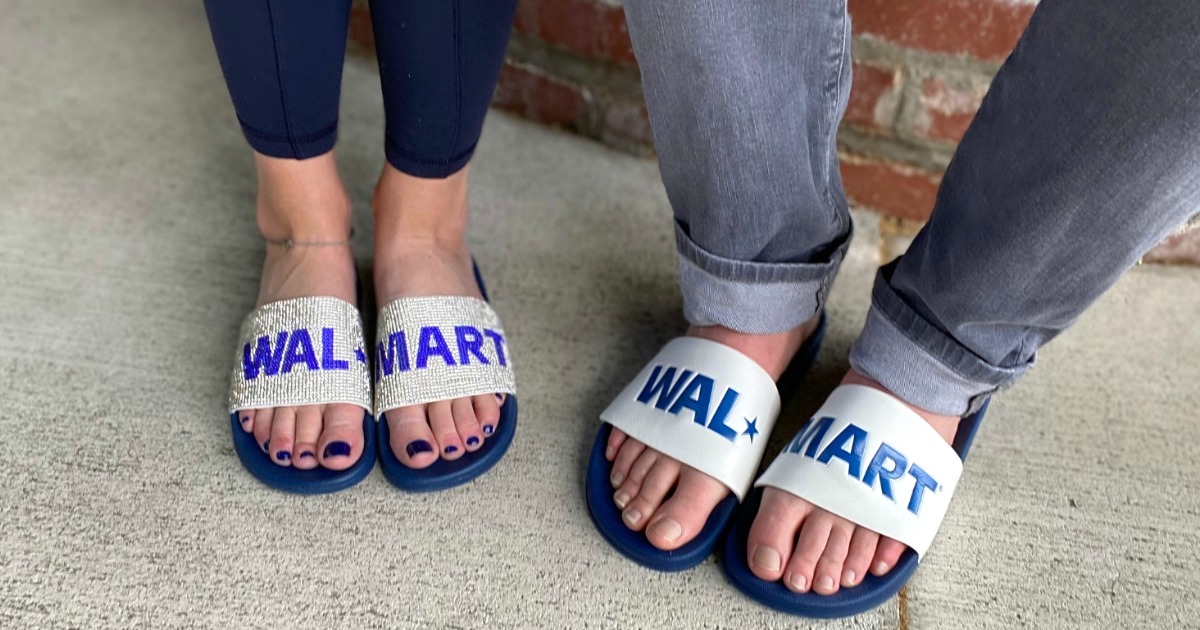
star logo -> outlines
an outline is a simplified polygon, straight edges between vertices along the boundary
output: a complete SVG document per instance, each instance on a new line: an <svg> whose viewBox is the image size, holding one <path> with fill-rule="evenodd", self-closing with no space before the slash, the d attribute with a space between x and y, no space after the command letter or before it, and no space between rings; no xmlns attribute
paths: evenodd
<svg viewBox="0 0 1200 630"><path fill-rule="evenodd" d="M747 418L743 418L746 422L746 428L741 434L749 437L751 442L753 443L755 436L759 434L756 426L757 420L757 417L752 420Z"/></svg>
<svg viewBox="0 0 1200 630"><path fill-rule="evenodd" d="M365 353L361 347L355 349L356 360L361 363L365 364L367 363Z"/></svg>

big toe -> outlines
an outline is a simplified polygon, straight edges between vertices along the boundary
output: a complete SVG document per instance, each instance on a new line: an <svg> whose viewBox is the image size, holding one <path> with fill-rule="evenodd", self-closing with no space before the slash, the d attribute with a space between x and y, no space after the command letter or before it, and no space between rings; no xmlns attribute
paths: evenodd
<svg viewBox="0 0 1200 630"><path fill-rule="evenodd" d="M386 413L386 420L389 424L390 446L394 454L401 463L410 468L417 469L426 468L438 460L436 441L428 424L425 405L416 405L391 410Z"/></svg>
<svg viewBox="0 0 1200 630"><path fill-rule="evenodd" d="M694 469L685 466L681 472L675 492L656 512L647 526L645 534L651 544L662 550L675 550L693 540L702 530L713 510L729 493L728 489L717 480Z"/></svg>
<svg viewBox="0 0 1200 630"><path fill-rule="evenodd" d="M326 406L324 412L324 429L318 442L319 460L323 467L333 470L343 470L353 465L362 455L364 441L363 430L363 410L355 405L340 404Z"/></svg>
<svg viewBox="0 0 1200 630"><path fill-rule="evenodd" d="M766 488L757 514L750 529L747 542L747 557L751 571L759 578L768 581L778 581L783 575L785 563L792 553L793 545L802 522L811 510L811 505L790 494L771 488Z"/></svg>

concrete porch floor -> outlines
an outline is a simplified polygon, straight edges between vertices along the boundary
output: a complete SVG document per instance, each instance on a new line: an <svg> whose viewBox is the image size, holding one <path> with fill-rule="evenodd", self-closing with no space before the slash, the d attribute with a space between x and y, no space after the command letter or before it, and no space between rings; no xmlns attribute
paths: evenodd
<svg viewBox="0 0 1200 630"><path fill-rule="evenodd" d="M404 495L376 473L350 492L302 499L267 490L244 472L232 451L224 406L230 360L239 322L253 304L262 247L253 224L254 175L222 81L199 0L8 0L0 28L0 359L0 628L741 628L1155 628L1200 627L1200 429L1194 411L1200 407L1200 271L1180 268L1136 267L1074 328L1044 351L1035 371L995 400L941 534L904 597L856 619L817 623L772 613L731 589L713 560L683 574L662 575L639 568L612 551L589 522L582 492L584 462L603 407L660 344L682 330L668 207L654 164L500 114L491 115L473 171L473 243L519 363L522 412L517 440L503 463L472 485L431 496ZM846 351L866 314L873 271L886 251L875 216L858 212L856 242L830 302L831 333L806 392L779 423L772 454L844 371ZM356 251L367 265L372 234L366 204L381 162L382 111L374 66L352 57L346 66L339 155L357 212Z"/></svg>

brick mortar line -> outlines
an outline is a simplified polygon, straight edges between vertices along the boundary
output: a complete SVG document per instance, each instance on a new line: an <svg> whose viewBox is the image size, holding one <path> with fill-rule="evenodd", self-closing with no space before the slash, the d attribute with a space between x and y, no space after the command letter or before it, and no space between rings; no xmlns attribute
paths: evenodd
<svg viewBox="0 0 1200 630"><path fill-rule="evenodd" d="M883 134L865 130L855 125L843 125L838 132L838 145L845 152L881 161L895 162L939 176L947 167L956 147L953 143L915 143L902 137Z"/></svg>
<svg viewBox="0 0 1200 630"><path fill-rule="evenodd" d="M537 67L543 74L577 83L589 89L611 95L618 98L643 100L640 73L635 67L618 65L610 61L585 58L547 43L532 36L513 33L505 56L513 61Z"/></svg>
<svg viewBox="0 0 1200 630"><path fill-rule="evenodd" d="M930 68L950 72L993 76L1000 68L1003 62L992 62L973 57L965 53L939 53L903 47L871 34L855 34L852 40L852 55L855 61L864 62L874 65L878 63L889 66L901 66L918 68Z"/></svg>

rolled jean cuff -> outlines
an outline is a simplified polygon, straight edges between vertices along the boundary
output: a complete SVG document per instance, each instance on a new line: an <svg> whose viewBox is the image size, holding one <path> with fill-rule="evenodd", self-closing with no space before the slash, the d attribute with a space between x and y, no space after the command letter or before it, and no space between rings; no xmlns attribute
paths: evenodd
<svg viewBox="0 0 1200 630"><path fill-rule="evenodd" d="M284 159L306 159L325 154L334 148L337 138L337 122L313 133L303 135L277 134L256 128L239 119L240 126L247 141L255 151L266 156Z"/></svg>
<svg viewBox="0 0 1200 630"><path fill-rule="evenodd" d="M747 334L775 334L794 328L814 317L824 305L828 290L844 257L849 241L849 234L830 253L826 262L804 263L770 263L736 260L722 257L702 249L676 223L676 239L679 259L684 316L690 324L698 326L718 325Z"/></svg>
<svg viewBox="0 0 1200 630"><path fill-rule="evenodd" d="M863 332L851 349L849 360L853 370L878 382L901 399L915 406L937 414L965 416L977 411L992 394L1011 385L1033 365L1033 361L1011 368L998 367L987 362L917 313L887 283L893 264L880 270L875 281L872 304Z"/></svg>

